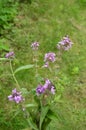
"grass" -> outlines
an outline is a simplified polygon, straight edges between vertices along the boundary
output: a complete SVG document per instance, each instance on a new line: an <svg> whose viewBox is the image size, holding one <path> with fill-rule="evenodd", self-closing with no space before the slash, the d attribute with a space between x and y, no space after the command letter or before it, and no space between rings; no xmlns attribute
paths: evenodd
<svg viewBox="0 0 86 130"><path fill-rule="evenodd" d="M58 0L33 0L31 4L25 3L20 4L19 7L18 15L15 20L15 25L12 29L6 36L5 42L9 47L15 51L16 56L16 60L13 65L14 69L20 66L33 63L32 60L32 51L30 47L31 43L35 41L39 41L40 45L39 56L39 61L40 59L39 65L43 65L43 58L45 53L51 51L57 52L56 45L60 40L64 36L68 34L74 43L72 49L68 52L62 55L62 60L60 66L60 72L57 71L55 75L61 79L55 82L58 92L56 93L61 93L61 101L54 105L57 113L61 118L61 122L51 122L51 130L85 130L86 126L85 121L86 123L86 81L85 77L86 71L86 59L85 61L86 53L85 38L86 32L85 28L86 24L85 11L86 0L71 0L73 1L65 0L64 1ZM14 106L7 101L7 97L13 88L16 87L15 83L12 78L8 74L10 73L9 64L6 62L0 62L0 78L1 82L0 87L0 100L1 98L0 107L0 130L20 130L28 126L23 117L21 113L15 118L12 119ZM34 75L34 71L30 70L24 71L19 73L17 77L21 87L26 87L29 91L31 87L36 87L37 83ZM40 75L46 77L45 72L40 69ZM48 73L48 77L52 78L54 76ZM4 50L2 54L5 54Z"/></svg>

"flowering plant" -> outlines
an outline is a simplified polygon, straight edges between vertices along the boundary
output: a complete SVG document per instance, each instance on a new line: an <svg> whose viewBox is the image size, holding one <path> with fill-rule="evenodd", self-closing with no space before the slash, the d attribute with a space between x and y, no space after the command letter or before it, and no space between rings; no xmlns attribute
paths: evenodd
<svg viewBox="0 0 86 130"><path fill-rule="evenodd" d="M52 81L48 78L43 78L36 88L32 88L32 90L28 92L27 89L24 88L22 89L19 84L16 78L15 74L16 74L20 71L26 69L30 69L34 67L35 67L36 73L36 76L40 76L37 73L38 73L37 68L38 70L37 63L37 57L35 57L35 61L34 65L30 64L28 65L22 66L18 68L14 71L13 70L12 63L15 58L15 55L13 51L12 52L8 52L5 56L5 58L0 58L2 60L8 60L10 65L11 72L14 79L17 87L12 90L12 94L8 96L8 100L16 103L19 107L20 108L21 106L22 111L25 116L25 120L26 119L28 123L30 128L33 130L46 130L47 128L47 127L52 120L54 120L58 119L57 115L56 114L52 109L52 107L55 103L56 99L55 97L56 93L56 88ZM49 52L45 54L44 59L44 65L41 67L44 69L52 69L50 65L50 63L53 64L56 60L56 54L53 52ZM72 43L68 37L69 36L65 37L64 37L62 41L58 43L57 48L62 51L63 50L67 50L71 48ZM26 91L27 94L32 94L34 101L33 99L33 103L26 104L24 95L24 91ZM37 42L35 42L31 44L31 47L34 52L36 55L39 48L39 43ZM30 109L31 107L31 111Z"/></svg>

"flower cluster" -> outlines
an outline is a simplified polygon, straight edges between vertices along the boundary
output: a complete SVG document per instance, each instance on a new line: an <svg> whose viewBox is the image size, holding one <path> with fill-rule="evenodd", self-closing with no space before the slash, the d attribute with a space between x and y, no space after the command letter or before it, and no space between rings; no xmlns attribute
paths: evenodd
<svg viewBox="0 0 86 130"><path fill-rule="evenodd" d="M60 50L64 50L67 51L71 48L73 43L71 41L67 35L66 37L62 37L64 38L57 44L57 48Z"/></svg>
<svg viewBox="0 0 86 130"><path fill-rule="evenodd" d="M16 89L16 87L13 91L12 89L12 95L9 95L8 97L9 101L13 101L17 103L19 103L23 101L24 99L21 94L21 92L18 92Z"/></svg>
<svg viewBox="0 0 86 130"><path fill-rule="evenodd" d="M35 42L31 44L32 49L34 50L38 50L39 44L38 42Z"/></svg>
<svg viewBox="0 0 86 130"><path fill-rule="evenodd" d="M48 67L49 66L49 62L55 62L55 55L56 57L55 53L51 52L47 53L46 52L44 59L45 64L44 67Z"/></svg>
<svg viewBox="0 0 86 130"><path fill-rule="evenodd" d="M38 85L38 88L37 86L36 91L37 95L43 94L46 90L48 90L53 94L55 94L55 88L53 84L52 84L50 80L46 79L48 80L46 80L44 85Z"/></svg>
<svg viewBox="0 0 86 130"><path fill-rule="evenodd" d="M5 57L7 58L14 57L14 52L12 51L13 52L6 53Z"/></svg>

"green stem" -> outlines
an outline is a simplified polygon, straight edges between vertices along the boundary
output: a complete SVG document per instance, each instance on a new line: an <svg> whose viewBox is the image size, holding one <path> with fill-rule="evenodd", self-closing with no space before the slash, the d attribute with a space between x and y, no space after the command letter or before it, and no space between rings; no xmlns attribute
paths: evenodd
<svg viewBox="0 0 86 130"><path fill-rule="evenodd" d="M10 61L10 67L13 78L16 83L16 84L18 88L19 90L20 88L20 86L14 74L14 73L11 60Z"/></svg>
<svg viewBox="0 0 86 130"><path fill-rule="evenodd" d="M38 60L37 59L38 55L36 49L33 53L33 57L35 66L35 76L38 77Z"/></svg>
<svg viewBox="0 0 86 130"><path fill-rule="evenodd" d="M37 58L36 60L35 66L36 68L36 78L38 75L38 71L37 68L38 70L37 66L38 68L37 62Z"/></svg>
<svg viewBox="0 0 86 130"><path fill-rule="evenodd" d="M36 73L36 77L38 77L38 61L37 57L38 55L36 50L35 53L35 63Z"/></svg>

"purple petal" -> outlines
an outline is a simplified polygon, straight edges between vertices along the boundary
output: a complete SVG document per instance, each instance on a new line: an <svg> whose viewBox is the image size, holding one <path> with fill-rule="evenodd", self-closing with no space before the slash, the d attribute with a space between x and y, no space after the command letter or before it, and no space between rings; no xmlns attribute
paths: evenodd
<svg viewBox="0 0 86 130"><path fill-rule="evenodd" d="M12 89L12 94L16 94L17 92L16 87L13 91Z"/></svg>
<svg viewBox="0 0 86 130"><path fill-rule="evenodd" d="M53 85L51 88L51 93L54 94L55 94L55 89Z"/></svg>
<svg viewBox="0 0 86 130"><path fill-rule="evenodd" d="M41 95L40 94L44 93L44 89L42 85L38 85L38 88L37 86L36 91L37 95Z"/></svg>
<svg viewBox="0 0 86 130"><path fill-rule="evenodd" d="M13 101L13 96L11 95L8 96L9 101Z"/></svg>
<svg viewBox="0 0 86 130"><path fill-rule="evenodd" d="M18 103L22 101L22 99L21 95L19 96L15 96L14 99L15 102Z"/></svg>

